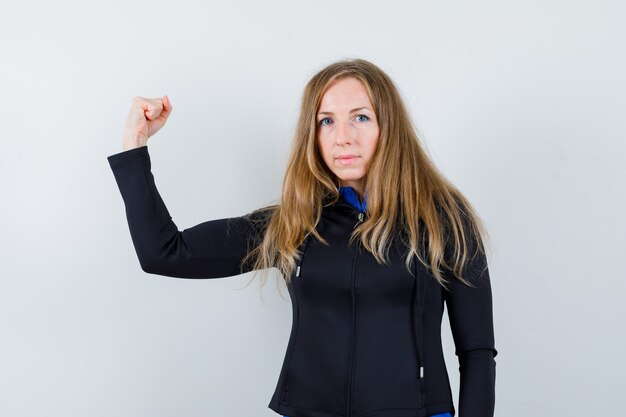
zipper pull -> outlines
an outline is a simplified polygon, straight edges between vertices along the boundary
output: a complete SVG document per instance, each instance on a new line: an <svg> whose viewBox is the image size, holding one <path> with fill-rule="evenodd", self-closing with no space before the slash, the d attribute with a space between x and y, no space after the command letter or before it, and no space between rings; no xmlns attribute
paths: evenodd
<svg viewBox="0 0 626 417"><path fill-rule="evenodd" d="M419 377L422 378L423 378L424 374L424 368L425 367L421 366L419 368Z"/></svg>
<svg viewBox="0 0 626 417"><path fill-rule="evenodd" d="M358 215L358 222L354 225L353 229L357 227L358 225L358 224L362 222L364 218L364 214L363 212L359 212Z"/></svg>

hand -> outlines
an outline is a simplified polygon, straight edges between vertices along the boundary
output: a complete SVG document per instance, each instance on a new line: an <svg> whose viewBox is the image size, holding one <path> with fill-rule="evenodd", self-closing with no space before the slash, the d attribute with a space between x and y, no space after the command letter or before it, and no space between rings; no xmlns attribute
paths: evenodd
<svg viewBox="0 0 626 417"><path fill-rule="evenodd" d="M124 131L124 150L130 149L146 145L148 139L163 127L173 108L166 94L161 98L153 99L136 96L133 99L132 105L128 115L126 125Z"/></svg>

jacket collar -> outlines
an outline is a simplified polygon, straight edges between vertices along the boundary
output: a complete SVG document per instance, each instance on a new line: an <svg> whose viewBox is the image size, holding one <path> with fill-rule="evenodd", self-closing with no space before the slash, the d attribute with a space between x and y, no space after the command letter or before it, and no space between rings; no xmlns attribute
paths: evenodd
<svg viewBox="0 0 626 417"><path fill-rule="evenodd" d="M362 203L359 199L359 197L353 187L349 186L344 187L340 186L339 189L339 193L341 197L354 207L360 212L365 212L367 203L366 199L366 195L364 195Z"/></svg>

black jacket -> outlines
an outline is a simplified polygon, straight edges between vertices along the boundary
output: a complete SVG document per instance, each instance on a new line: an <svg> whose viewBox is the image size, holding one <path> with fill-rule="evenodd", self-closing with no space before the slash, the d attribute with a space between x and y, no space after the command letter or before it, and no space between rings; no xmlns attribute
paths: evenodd
<svg viewBox="0 0 626 417"><path fill-rule="evenodd" d="M473 289L453 278L450 292L442 288L419 261L413 260L411 272L405 267L403 246L397 238L389 253L389 265L381 265L358 243L348 244L349 235L360 220L356 209L341 197L337 203L324 209L317 230L329 243L328 247L310 236L304 241L297 269L288 288L291 297L293 317L291 334L276 388L268 406L277 413L294 417L422 417L447 411L456 415L441 344L441 325L443 309L446 304L460 368L459 412L461 417L488 417L493 415L495 399L495 348L490 280L484 255L475 257L468 265L466 276L477 285ZM130 232L142 269L148 273L183 278L217 278L239 275L242 257L263 232L249 220L255 214L207 221L182 231L178 230L156 188L147 145L108 156L108 160L125 204Z"/></svg>

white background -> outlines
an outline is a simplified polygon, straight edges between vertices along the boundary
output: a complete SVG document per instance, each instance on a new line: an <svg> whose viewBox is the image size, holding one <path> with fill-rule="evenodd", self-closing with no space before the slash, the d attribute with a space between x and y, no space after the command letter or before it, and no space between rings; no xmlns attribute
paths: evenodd
<svg viewBox="0 0 626 417"><path fill-rule="evenodd" d="M337 59L361 57L378 64L397 84L434 161L473 203L489 227L497 355L497 417L623 415L625 286L626 112L626 8L620 1L476 1L265 1L213 2L209 1L3 2L0 8L0 232L0 416L199 416L276 416L267 406L277 381L291 326L291 305L275 291L274 274L263 289L264 303L255 285L239 291L251 275L211 280L184 280L146 274L140 268L128 231L123 204L106 157L122 150L122 132L132 97L170 97L174 110L166 126L148 142L158 189L180 230L207 220L240 215L277 200L304 84L318 70ZM458 396L458 367L447 319L443 319L444 346L456 404Z"/></svg>

